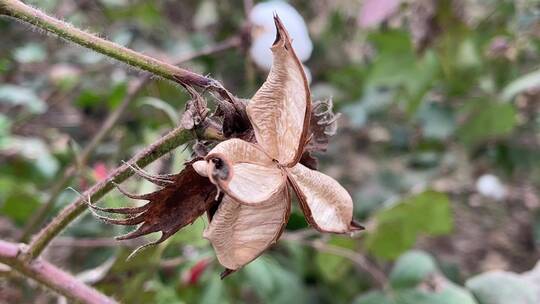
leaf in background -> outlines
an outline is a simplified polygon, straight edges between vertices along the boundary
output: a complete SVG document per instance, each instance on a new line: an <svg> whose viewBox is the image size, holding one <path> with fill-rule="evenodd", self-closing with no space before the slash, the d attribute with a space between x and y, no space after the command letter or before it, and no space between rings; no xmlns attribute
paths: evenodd
<svg viewBox="0 0 540 304"><path fill-rule="evenodd" d="M435 261L432 256L425 252L418 250L412 250L399 257L390 274L389 278L393 288L408 288L415 287L424 280L431 274L438 272L438 268Z"/></svg>
<svg viewBox="0 0 540 304"><path fill-rule="evenodd" d="M24 106L30 112L34 114L40 114L45 112L47 108L46 103L40 98L30 89L15 85L5 84L7 85L0 85L0 103L6 103L10 104L14 106Z"/></svg>
<svg viewBox="0 0 540 304"><path fill-rule="evenodd" d="M501 95L502 100L507 101L512 101L513 97L522 92L532 89L538 88L540 85L540 71L536 71L523 75L511 82L502 90Z"/></svg>
<svg viewBox="0 0 540 304"><path fill-rule="evenodd" d="M406 199L387 209L382 210L375 215L377 223L377 227L368 234L366 241L366 248L375 255L382 258L391 259L398 257L401 253L413 246L418 235L423 233L431 235L442 235L450 232L453 224L450 206L450 202L445 194L433 191L427 191Z"/></svg>
<svg viewBox="0 0 540 304"><path fill-rule="evenodd" d="M209 282L207 282L205 287L203 291L203 295L198 303L203 304L207 304L222 303L224 304L229 303L226 296L224 285L225 283L218 277L220 276L212 275Z"/></svg>
<svg viewBox="0 0 540 304"><path fill-rule="evenodd" d="M144 97L140 98L137 104L140 106L147 105L152 107L166 114L173 126L177 125L180 120L180 117L178 112L168 103L160 99L153 97L146 96L148 97Z"/></svg>
<svg viewBox="0 0 540 304"><path fill-rule="evenodd" d="M443 286L437 286L434 290L430 290L429 287L421 289L420 288L414 289L406 289L395 292L395 304L477 304L473 296L465 289L447 281L443 281L434 284L439 284Z"/></svg>
<svg viewBox="0 0 540 304"><path fill-rule="evenodd" d="M386 295L379 291L373 291L362 295L357 298L353 301L353 304L396 304L395 301Z"/></svg>
<svg viewBox="0 0 540 304"><path fill-rule="evenodd" d="M366 78L366 82L365 87L376 86L381 86L394 87L399 86L408 81L416 69L416 57L413 51L412 45L408 32L395 30L371 34L369 38L376 48L378 52L374 60L370 70Z"/></svg>
<svg viewBox="0 0 540 304"><path fill-rule="evenodd" d="M454 114L450 108L434 102L429 102L422 105L417 112L417 116L422 126L423 136L430 139L444 140L451 136L454 132L456 128L456 124Z"/></svg>
<svg viewBox="0 0 540 304"><path fill-rule="evenodd" d="M370 39L377 48L378 52L367 76L363 91L367 91L371 88L385 88L401 92L406 105L407 112L411 114L415 112L427 91L431 88L433 82L439 70L439 62L434 52L428 51L421 57L417 56L414 51L409 34L403 31L389 31L370 35Z"/></svg>
<svg viewBox="0 0 540 304"><path fill-rule="evenodd" d="M289 303L292 298L296 303L306 303L306 296L300 280L295 274L287 270L281 266L275 261L268 256L264 256L257 259L245 266L243 271L246 275L248 281L263 303Z"/></svg>
<svg viewBox="0 0 540 304"><path fill-rule="evenodd" d="M1 141L0 142L0 151L9 149L13 153L18 153L39 170L44 176L51 177L57 172L60 166L57 159L52 156L46 144L41 139L22 137L8 137Z"/></svg>
<svg viewBox="0 0 540 304"><path fill-rule="evenodd" d="M1 147L5 144L4 141L10 136L10 132L12 123L11 119L6 116L7 115L0 114L0 147Z"/></svg>
<svg viewBox="0 0 540 304"><path fill-rule="evenodd" d="M154 281L147 282L147 288L155 291L155 296L153 300L155 304L186 304L185 299L181 299L174 286L164 284L158 279L152 280Z"/></svg>
<svg viewBox="0 0 540 304"><path fill-rule="evenodd" d="M1 206L0 210L0 214L8 216L10 218L18 224L22 225L37 208L40 204L36 196L28 193L16 190L9 193L5 201Z"/></svg>
<svg viewBox="0 0 540 304"><path fill-rule="evenodd" d="M323 277L327 280L331 282L336 282L340 280L346 276L347 271L351 269L351 264L350 260L340 256L333 254L321 252L317 252L315 258L315 262L317 266ZM356 242L354 239L335 236L328 242L331 245L340 247L348 249L354 249Z"/></svg>
<svg viewBox="0 0 540 304"><path fill-rule="evenodd" d="M159 268L159 261L164 247L159 246L155 246L144 251L128 260L127 259L131 251L129 248L121 247L115 257L115 261L109 270L107 276L95 286L108 295L111 295L122 303L155 303L156 291L149 288L143 288L144 285L156 275ZM120 288L117 281L121 280L122 284Z"/></svg>
<svg viewBox="0 0 540 304"><path fill-rule="evenodd" d="M35 43L30 43L18 48L13 51L13 57L20 63L30 63L41 62L45 60L47 56L47 52L41 44Z"/></svg>
<svg viewBox="0 0 540 304"><path fill-rule="evenodd" d="M517 123L517 114L512 104L508 103L502 103L482 101L477 101L467 107L469 116L466 122L458 129L457 133L460 139L467 145L473 145L489 139L507 135L511 133Z"/></svg>
<svg viewBox="0 0 540 304"><path fill-rule="evenodd" d="M540 297L538 293L538 288L531 283L514 273L499 271L493 271L478 275L466 281L466 286L475 296L478 300L480 304L506 304L510 303L517 304L535 304L540 303Z"/></svg>

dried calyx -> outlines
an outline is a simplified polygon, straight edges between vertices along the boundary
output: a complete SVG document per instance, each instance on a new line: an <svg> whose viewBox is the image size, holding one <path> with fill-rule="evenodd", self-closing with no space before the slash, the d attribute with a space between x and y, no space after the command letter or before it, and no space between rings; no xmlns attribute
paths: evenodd
<svg viewBox="0 0 540 304"><path fill-rule="evenodd" d="M110 223L122 225L140 225L137 230L118 239L127 239L159 231L163 234L156 243L161 242L206 212L210 223L203 236L212 242L218 261L227 269L222 275L228 275L255 259L279 239L287 223L291 208L291 190L296 196L309 224L320 232L347 233L364 229L353 220L353 203L350 195L336 180L315 170L316 161L309 152L325 151L330 136L335 134L337 117L332 111L332 101L312 103L309 88L303 68L292 47L289 35L276 15L275 22L277 30L276 39L272 47L273 65L267 80L249 102L234 98L231 94L219 94L218 110L209 118L205 103L195 90L187 89L193 97L181 122L184 126L193 128L198 125L221 123L221 131L226 140L219 143L204 156L187 163L183 171L176 175L154 176L148 174L138 168L134 168L139 175L163 187L154 193L143 195L132 195L122 190L128 197L149 200L143 207L111 209L92 206L95 210L130 215L124 219L101 218ZM206 149L199 147L195 151L206 153Z"/></svg>

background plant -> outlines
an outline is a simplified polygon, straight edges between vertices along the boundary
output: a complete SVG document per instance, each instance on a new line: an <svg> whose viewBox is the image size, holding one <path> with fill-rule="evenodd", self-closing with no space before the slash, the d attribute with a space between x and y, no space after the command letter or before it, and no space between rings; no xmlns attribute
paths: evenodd
<svg viewBox="0 0 540 304"><path fill-rule="evenodd" d="M140 242L115 243L113 236L128 231L113 230L85 213L50 244L43 256L97 289L123 302L204 303L229 302L285 302L292 298L305 302L408 303L508 303L507 295L526 303L537 303L539 294L534 266L538 258L539 159L538 46L538 7L533 1L378 1L389 5L374 7L371 1L291 1L306 20L314 46L311 58L304 63L311 69L314 99L333 96L336 110L342 113L339 131L320 160L324 170L341 181L354 194L356 214L369 230L356 238L311 234L297 208L293 213L283 241L263 257L223 282L208 243L199 238L205 222L199 221L158 246L127 262L124 257ZM140 74L90 51L67 44L6 18L1 18L0 83L0 185L1 239L17 242L33 233L78 196L67 185L82 192L177 125L188 94L164 80L139 81ZM247 16L240 1L171 2L167 1L46 1L26 2L109 39L168 62L181 61L198 53L206 54L182 65L203 75L209 73L238 96L251 96L267 74L252 66L239 37ZM3 271L0 296L6 302L54 301L56 295L37 289L12 271ZM195 142L190 142L157 161L148 169L154 172L177 172ZM107 206L122 206L131 203L114 190L102 199ZM151 185L134 178L129 180L126 187L140 193L151 191ZM105 117L113 117L110 129L94 144ZM35 219L37 209L44 210L46 220ZM172 138L191 138L186 132ZM375 9L381 12L379 19L373 18Z"/></svg>

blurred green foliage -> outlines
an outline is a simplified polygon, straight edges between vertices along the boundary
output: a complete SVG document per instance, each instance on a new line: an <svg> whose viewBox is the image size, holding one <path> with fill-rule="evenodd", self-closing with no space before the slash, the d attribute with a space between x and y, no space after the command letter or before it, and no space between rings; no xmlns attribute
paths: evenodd
<svg viewBox="0 0 540 304"><path fill-rule="evenodd" d="M118 242L104 247L83 247L85 239L107 240L128 230L106 226L87 214L68 228L49 252L62 267L76 274L89 269L100 275L88 282L124 303L251 303L468 304L538 303L540 284L529 276L516 274L533 267L539 257L540 234L531 227L539 227L540 189L540 34L540 9L535 1L481 0L406 1L387 20L372 28L359 27L361 1L311 1L290 1L306 19L315 50L307 65L313 74L312 90L315 100L333 96L337 110L343 113L338 134L332 139L327 153L319 156L324 171L339 179L354 194L356 215L368 230L353 237L310 234L299 208L294 208L285 239L248 266L221 282L211 246L201 235L208 221L201 219L166 242L125 261L135 244ZM126 94L128 82L139 74L130 68L6 19L0 19L0 237L13 241L40 204L50 195L50 188L98 130L108 113L117 107ZM77 1L25 1L124 45L157 57L179 58L240 33L245 17L241 1L183 1L115 0ZM111 170L175 125L189 95L165 81L155 80L143 90L108 137L102 142L71 186L81 192L99 180L99 166ZM182 65L220 80L235 94L249 98L267 75L253 66L244 50L230 50L202 57ZM53 296L24 284L10 283L13 291L0 297L0 302L55 302ZM482 174L497 175L509 194L500 202L477 190L475 183ZM155 172L176 172L190 155L191 143L148 168ZM102 202L109 206L124 206L134 203L113 191ZM77 194L67 189L59 198L48 220ZM124 186L138 192L150 192L153 186L132 178ZM388 276L385 288L376 285L366 263ZM506 268L504 273L482 272ZM299 234L303 242L294 241Z"/></svg>

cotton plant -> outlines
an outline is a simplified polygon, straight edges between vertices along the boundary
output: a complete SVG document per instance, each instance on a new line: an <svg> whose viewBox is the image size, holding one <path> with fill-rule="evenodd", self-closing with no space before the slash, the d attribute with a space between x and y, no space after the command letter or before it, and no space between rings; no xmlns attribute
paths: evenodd
<svg viewBox="0 0 540 304"><path fill-rule="evenodd" d="M168 175L152 175L133 165L138 174L162 188L152 193L137 196L119 188L127 197L150 201L143 206L127 208L105 208L90 204L92 210L128 215L123 219L114 219L95 214L100 218L112 224L127 225L139 225L138 229L117 238L125 240L160 231L162 237L151 245L161 242L205 213L209 220L209 225L202 235L212 243L219 263L225 267L223 277L241 268L258 257L280 238L288 221L291 210L291 197L295 195L308 223L319 232L346 234L363 229L353 218L353 200L345 188L332 178L316 170L316 163L310 153L326 149L328 135L334 133L336 116L331 113L331 103L322 108L323 102L312 102L307 78L290 36L280 18L275 15L273 20L276 31L271 48L272 66L265 82L250 100L239 104L245 106L244 115L235 116L236 120L244 120L250 127L221 142L204 154L189 161L180 173ZM189 105L183 119L203 121L209 113L201 99L194 97L195 103Z"/></svg>

